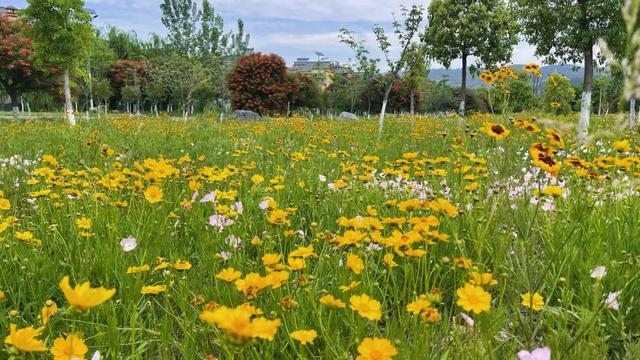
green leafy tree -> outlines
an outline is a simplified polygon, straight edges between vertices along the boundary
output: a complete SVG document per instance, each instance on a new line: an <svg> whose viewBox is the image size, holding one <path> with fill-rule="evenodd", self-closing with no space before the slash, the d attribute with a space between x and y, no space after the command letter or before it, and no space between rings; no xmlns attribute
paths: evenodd
<svg viewBox="0 0 640 360"><path fill-rule="evenodd" d="M466 82L469 57L474 57L476 61L470 68L472 73L481 68L492 68L497 64L510 61L513 47L517 42L518 25L514 17L502 0L433 0L429 6L428 27L426 33L425 40L428 46L428 56L448 68L453 60L462 59L462 77L459 112L464 115L466 104Z"/></svg>
<svg viewBox="0 0 640 360"><path fill-rule="evenodd" d="M423 18L424 7L414 5L409 8L401 7L401 13L402 21L394 20L392 25L394 34L396 35L400 50L398 58L393 58L391 54L391 43L384 29L379 25L374 25L373 30L379 47L385 58L389 70L384 82L384 91L379 120L379 134L381 137L384 126L384 121L387 105L394 81L398 79L399 73L405 68L410 57L410 50L415 38L418 34ZM342 29L341 32L341 41L349 46L355 51L357 57L360 50L358 46L363 44L355 40L352 32Z"/></svg>
<svg viewBox="0 0 640 360"><path fill-rule="evenodd" d="M32 25L29 33L32 37L38 58L42 63L62 69L64 86L65 110L68 123L73 127L76 123L71 96L70 73L82 73L90 54L90 46L94 35L91 23L92 17L84 10L84 0L27 0L28 6L24 12L25 16Z"/></svg>
<svg viewBox="0 0 640 360"><path fill-rule="evenodd" d="M525 37L529 43L536 46L536 54L545 58L547 63L584 63L584 76L580 117L578 129L580 137L585 137L588 133L592 92L593 70L596 59L594 55L594 46L597 40L601 38L606 40L609 45L616 53L620 53L624 47L626 35L622 14L622 8L623 0L579 0L575 1L557 0L515 0L514 4L523 27Z"/></svg>
<svg viewBox="0 0 640 360"><path fill-rule="evenodd" d="M407 63L407 70L403 76L403 81L409 90L410 104L410 112L413 125L413 123L415 108L415 95L423 87L428 75L428 68L426 58L426 46L423 44L413 44L409 52Z"/></svg>
<svg viewBox="0 0 640 360"><path fill-rule="evenodd" d="M547 79L544 85L544 90L543 98L544 110L547 112L557 114L567 114L572 111L571 104L575 99L576 93L569 79L564 75L557 73L552 73Z"/></svg>
<svg viewBox="0 0 640 360"><path fill-rule="evenodd" d="M340 42L350 47L355 52L355 62L349 65L352 71L348 80L349 87L350 107L350 112L354 112L358 95L364 92L367 96L367 113L371 114L371 84L373 80L379 73L378 65L379 59L371 58L369 50L365 46L365 41L356 39L355 33L346 29L341 29L338 37Z"/></svg>
<svg viewBox="0 0 640 360"><path fill-rule="evenodd" d="M242 55L246 49L249 39L248 35L244 35L244 25L242 21L238 21L238 33L225 33L223 16L217 13L211 3L207 0L202 0L202 6L197 6L200 1L192 0L164 0L160 6L163 13L161 21L168 31L168 42L171 48L188 57L206 58L211 57L218 57L232 53L238 56Z"/></svg>

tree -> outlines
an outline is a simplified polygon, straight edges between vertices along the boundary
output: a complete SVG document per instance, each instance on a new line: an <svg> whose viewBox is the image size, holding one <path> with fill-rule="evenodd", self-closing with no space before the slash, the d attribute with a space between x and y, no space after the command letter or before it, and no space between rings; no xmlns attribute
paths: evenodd
<svg viewBox="0 0 640 360"><path fill-rule="evenodd" d="M370 51L366 49L364 41L357 40L353 32L346 29L341 29L338 37L340 42L350 47L355 52L355 63L350 66L353 73L350 76L350 92L351 103L350 112L354 112L355 105L357 96L363 91L367 90L367 114L371 114L371 94L369 90L372 81L379 73L378 67L379 59L374 59L370 57Z"/></svg>
<svg viewBox="0 0 640 360"><path fill-rule="evenodd" d="M466 82L468 62L468 57L475 57L476 63L469 67L472 73L481 68L492 68L497 64L509 61L511 57L513 47L517 42L518 25L511 13L504 4L502 0L433 0L429 6L428 26L425 37L425 41L428 46L427 55L448 68L453 60L462 59L462 77L459 112L464 116L466 104Z"/></svg>
<svg viewBox="0 0 640 360"><path fill-rule="evenodd" d="M244 25L242 21L238 21L238 34L224 33L224 21L221 15L215 12L214 8L208 0L202 0L202 8L198 6L199 1L193 0L163 0L161 7L163 13L161 21L168 31L168 38L170 47L188 57L206 58L211 57L218 57L232 53L238 55L243 55L249 40L248 35L244 36Z"/></svg>
<svg viewBox="0 0 640 360"><path fill-rule="evenodd" d="M93 93L99 102L98 109L98 113L100 108L100 104L103 104L106 111L108 108L107 103L113 95L113 90L108 79L103 79L95 82L93 86Z"/></svg>
<svg viewBox="0 0 640 360"><path fill-rule="evenodd" d="M288 106L288 101L292 95L298 91L296 84L287 75L287 68L284 60L276 54L265 55L257 53L239 58L228 78L227 85L231 93L232 99L232 108L237 109L251 110L261 114L284 114Z"/></svg>
<svg viewBox="0 0 640 360"><path fill-rule="evenodd" d="M190 108L194 100L194 94L205 86L210 81L211 75L200 63L193 60L177 54L174 54L160 58L153 59L149 65L148 74L151 85L151 91L155 97L154 101L159 101L163 95L174 102L181 110L183 118L186 120L190 112Z"/></svg>
<svg viewBox="0 0 640 360"><path fill-rule="evenodd" d="M32 41L27 35L28 25L18 19L13 19L3 16L0 19L0 83L10 98L13 110L16 117L18 113L19 99L23 93L41 89L53 83L49 80L53 71L34 66L34 50Z"/></svg>
<svg viewBox="0 0 640 360"><path fill-rule="evenodd" d="M584 75L580 118L578 127L579 135L582 139L587 135L590 121L590 113L594 62L598 59L594 55L594 45L599 38L605 39L611 48L620 53L624 47L625 37L625 29L622 14L622 0L579 0L575 1L557 0L516 0L515 4L519 18L524 28L524 35L529 43L536 46L536 55L545 57L547 63L563 62L568 63L584 63Z"/></svg>
<svg viewBox="0 0 640 360"><path fill-rule="evenodd" d="M428 70L426 58L426 46L423 44L420 45L414 44L409 51L407 70L402 78L409 89L410 97L410 111L412 124L413 124L415 107L415 95L425 83L428 75Z"/></svg>
<svg viewBox="0 0 640 360"><path fill-rule="evenodd" d="M91 42L94 35L91 23L92 18L84 9L84 0L27 0L28 6L24 13L26 17L32 26L29 32L33 40L36 53L41 62L48 65L61 68L63 73L65 104L65 110L68 122L73 127L76 123L74 111L71 99L70 74L78 72L82 73L82 68L86 67Z"/></svg>
<svg viewBox="0 0 640 360"><path fill-rule="evenodd" d="M401 7L402 22L395 20L393 22L393 31L396 36L399 43L400 51L399 57L394 60L391 56L391 43L383 28L379 25L374 25L373 29L379 48L383 54L389 68L388 77L385 82L385 87L379 120L379 136L381 136L383 131L386 108L393 83L404 68L410 55L410 49L415 38L418 33L421 22L422 24L424 8L420 6L414 5L410 8ZM341 41L349 46L356 52L356 57L361 50L362 42L356 41L352 32L342 29L340 33L341 35Z"/></svg>
<svg viewBox="0 0 640 360"><path fill-rule="evenodd" d="M545 111L556 114L567 114L571 112L571 104L575 99L576 96L575 91L571 84L570 80L564 75L557 73L552 73L547 79L544 85L543 102Z"/></svg>

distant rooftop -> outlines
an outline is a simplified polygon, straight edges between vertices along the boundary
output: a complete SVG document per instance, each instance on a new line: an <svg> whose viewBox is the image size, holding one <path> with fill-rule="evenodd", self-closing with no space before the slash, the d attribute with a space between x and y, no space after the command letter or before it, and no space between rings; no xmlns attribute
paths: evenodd
<svg viewBox="0 0 640 360"><path fill-rule="evenodd" d="M337 70L341 68L340 64L336 61L322 60L312 60L309 58L297 58L293 64L289 69L291 72L307 73L315 71L320 71Z"/></svg>

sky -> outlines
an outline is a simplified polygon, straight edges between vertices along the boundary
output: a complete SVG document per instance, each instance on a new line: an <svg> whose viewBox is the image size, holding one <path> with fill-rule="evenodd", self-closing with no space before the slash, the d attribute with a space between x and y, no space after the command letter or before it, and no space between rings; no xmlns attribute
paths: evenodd
<svg viewBox="0 0 640 360"><path fill-rule="evenodd" d="M220 0L212 0L215 10L224 16L226 30L236 30L236 21L240 18L244 21L246 31L251 35L250 46L263 53L276 53L281 55L290 66L297 57L317 58L314 52L319 51L331 60L347 63L353 56L353 51L338 42L338 29L346 28L356 32L360 38L365 40L372 54L382 59L382 55L375 50L375 39L370 28L375 24L380 24L389 30L393 19L393 14L398 12L402 5L410 6L417 0ZM151 32L163 35L167 33L161 22L160 0L85 0L86 7L94 9L99 16L95 21L97 27L113 25L123 30L132 30L145 40ZM535 48L521 41L514 49L512 63L519 64L534 62L541 62L534 56ZM25 6L26 0L4 0L6 5L10 4L20 8ZM460 60L451 64L451 68L460 68ZM438 63L432 63L431 68L442 68ZM429 1L424 0L420 2L426 7Z"/></svg>

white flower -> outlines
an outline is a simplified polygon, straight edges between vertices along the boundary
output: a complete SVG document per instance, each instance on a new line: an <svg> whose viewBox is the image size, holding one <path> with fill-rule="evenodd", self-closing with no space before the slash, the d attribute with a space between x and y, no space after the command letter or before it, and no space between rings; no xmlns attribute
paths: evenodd
<svg viewBox="0 0 640 360"><path fill-rule="evenodd" d="M232 254L231 253L226 251L223 251L218 254L224 261L225 261L231 258Z"/></svg>
<svg viewBox="0 0 640 360"><path fill-rule="evenodd" d="M471 317L464 313L462 313L460 314L462 318L468 325L468 326L473 327L475 323L475 322Z"/></svg>
<svg viewBox="0 0 640 360"><path fill-rule="evenodd" d="M268 209L269 207L269 201L266 199L261 202L260 201L259 205L258 205L260 209L264 211Z"/></svg>
<svg viewBox="0 0 640 360"><path fill-rule="evenodd" d="M322 175L319 175L319 181L324 182L327 180L326 176Z"/></svg>
<svg viewBox="0 0 640 360"><path fill-rule="evenodd" d="M91 360L99 360L101 359L101 355L99 351L97 351L92 355Z"/></svg>
<svg viewBox="0 0 640 360"><path fill-rule="evenodd" d="M241 201L237 201L232 207L238 214L238 215L242 215L244 207L242 202Z"/></svg>
<svg viewBox="0 0 640 360"><path fill-rule="evenodd" d="M228 245L234 248L238 248L240 247L242 242L240 238L234 235L230 235L226 238L225 243Z"/></svg>
<svg viewBox="0 0 640 360"><path fill-rule="evenodd" d="M231 219L227 219L225 216L221 215L215 214L209 218L209 224L214 227L216 227L221 231L226 227L232 225L235 221Z"/></svg>
<svg viewBox="0 0 640 360"><path fill-rule="evenodd" d="M616 291L608 294L607 299L605 299L604 304L609 308L615 310L619 310L619 304L616 298L620 295L620 291Z"/></svg>
<svg viewBox="0 0 640 360"><path fill-rule="evenodd" d="M120 241L120 245L123 251L126 252L130 252L134 250L137 246L137 240L132 236L128 236L130 237L125 238Z"/></svg>
<svg viewBox="0 0 640 360"><path fill-rule="evenodd" d="M592 270L591 275L592 278L599 280L601 279L607 274L606 267L602 266L599 266Z"/></svg>

